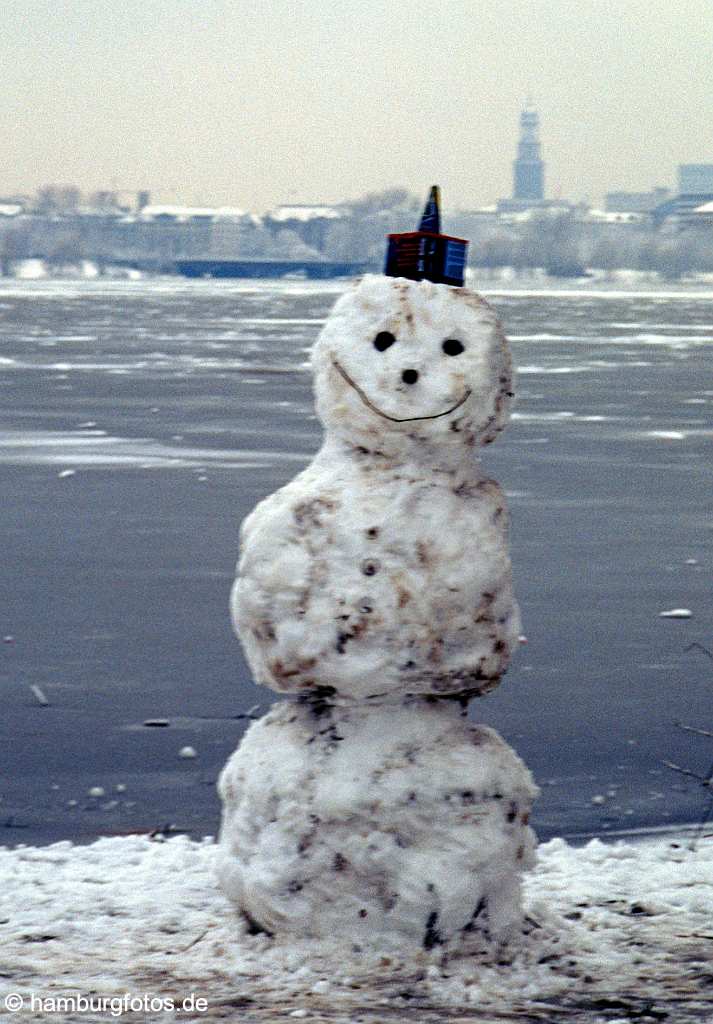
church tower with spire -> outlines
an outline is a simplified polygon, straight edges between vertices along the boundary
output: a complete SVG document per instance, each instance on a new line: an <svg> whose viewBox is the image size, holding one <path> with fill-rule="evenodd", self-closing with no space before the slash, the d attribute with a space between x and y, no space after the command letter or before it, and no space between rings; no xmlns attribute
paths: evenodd
<svg viewBox="0 0 713 1024"><path fill-rule="evenodd" d="M539 116L529 98L520 116L520 136L518 144L517 157L513 164L513 200L525 203L540 203L544 198L544 163L541 157L541 150L539 138Z"/></svg>

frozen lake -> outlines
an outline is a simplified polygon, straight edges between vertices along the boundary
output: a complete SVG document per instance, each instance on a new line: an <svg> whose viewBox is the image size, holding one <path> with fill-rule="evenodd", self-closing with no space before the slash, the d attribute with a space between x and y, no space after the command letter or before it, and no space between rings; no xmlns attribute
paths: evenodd
<svg viewBox="0 0 713 1024"><path fill-rule="evenodd" d="M214 833L219 818L214 779L247 723L236 715L274 696L253 686L229 625L227 607L241 518L264 496L296 474L318 446L321 431L312 411L308 350L343 284L334 282L0 281L0 492L3 552L0 580L0 679L0 845L153 828L171 823L196 835ZM661 766L665 758L704 773L713 759L713 742L676 729L676 721L713 729L713 660L695 643L713 650L713 291L680 287L646 291L538 287L483 290L504 320L520 375L513 424L483 456L486 469L509 493L515 585L527 639L498 691L472 704L471 716L495 726L528 762L543 790L533 822L542 836L613 832L693 821L705 811L704 793ZM660 611L684 607L693 613L689 619L661 619ZM184 744L196 748L196 760L177 757ZM141 725L148 718L169 720L165 728ZM33 685L46 695L50 707L40 707Z"/></svg>

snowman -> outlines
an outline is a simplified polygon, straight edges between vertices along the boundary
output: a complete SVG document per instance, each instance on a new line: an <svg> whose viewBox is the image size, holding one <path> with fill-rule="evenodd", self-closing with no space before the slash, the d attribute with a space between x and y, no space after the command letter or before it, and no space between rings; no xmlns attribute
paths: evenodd
<svg viewBox="0 0 713 1024"><path fill-rule="evenodd" d="M391 237L385 275L367 275L336 303L313 349L316 407L325 430L324 444L309 466L287 485L260 503L243 524L238 576L231 595L231 615L256 681L290 697L250 729L220 777L223 812L218 873L222 886L249 923L280 939L335 943L337 935L353 952L419 949L458 953L499 949L521 928L520 879L535 850L527 819L536 791L526 767L494 731L463 720L459 708L499 683L521 628L512 590L505 500L499 485L482 474L477 452L506 425L512 393L511 359L505 337L491 306L461 285L466 242L439 234L438 190L433 188L418 232Z"/></svg>

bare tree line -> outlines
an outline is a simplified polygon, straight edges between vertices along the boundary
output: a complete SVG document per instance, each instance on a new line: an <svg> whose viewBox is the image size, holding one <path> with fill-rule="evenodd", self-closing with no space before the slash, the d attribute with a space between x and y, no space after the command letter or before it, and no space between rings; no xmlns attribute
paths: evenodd
<svg viewBox="0 0 713 1024"><path fill-rule="evenodd" d="M75 186L46 186L40 190L24 216L0 217L0 272L7 273L14 261L37 255L55 266L75 265L83 259L126 257L133 247L167 259L188 255L248 259L322 259L371 263L377 268L383 260L385 234L415 229L423 201L400 187L372 193L337 206L338 217L298 221L248 218L241 225L221 222L199 228L189 225L133 224L129 211L117 211L109 192L96 192L85 201ZM612 270L623 268L656 272L666 279L676 279L692 272L713 272L713 226L684 230L657 229L651 222L608 224L582 216L582 209L544 209L522 218L506 218L474 212L452 212L445 218L444 231L470 239L470 265L487 268L508 267L522 270L541 268L553 276L576 277L590 269Z"/></svg>

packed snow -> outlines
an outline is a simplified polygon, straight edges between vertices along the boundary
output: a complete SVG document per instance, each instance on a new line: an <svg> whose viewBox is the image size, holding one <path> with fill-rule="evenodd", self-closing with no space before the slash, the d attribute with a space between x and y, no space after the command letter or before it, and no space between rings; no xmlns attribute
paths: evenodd
<svg viewBox="0 0 713 1024"><path fill-rule="evenodd" d="M521 873L533 863L534 836L527 823L536 789L528 771L510 747L491 729L470 724L451 703L414 701L401 705L397 702L333 708L283 701L251 728L221 775L220 790L224 805L219 873L224 890L255 924L270 932L389 953L437 947L471 952L499 946L521 927Z"/></svg>
<svg viewBox="0 0 713 1024"><path fill-rule="evenodd" d="M498 485L484 476L477 456L479 447L493 440L507 422L512 391L510 351L494 311L471 291L439 284L369 275L337 302L315 345L313 356L317 411L325 427L324 444L310 465L291 482L261 502L242 525L240 569L232 597L232 615L255 680L281 692L313 694L327 687L337 698L363 699L386 695L482 693L496 686L517 643L521 623L512 594L505 499Z"/></svg>
<svg viewBox="0 0 713 1024"><path fill-rule="evenodd" d="M521 875L531 864L535 838L527 825L536 788L520 759L494 731L467 724L459 715L470 697L496 687L519 640L520 619L512 591L505 498L497 483L484 477L476 453L506 426L512 392L510 349L493 309L469 290L436 283L368 275L337 301L313 349L317 410L325 428L324 445L304 472L260 503L243 524L238 578L232 592L232 618L256 681L296 696L250 728L222 775L221 880L224 890L255 928L273 934L404 955L437 946L462 953L496 949L522 927Z"/></svg>
<svg viewBox="0 0 713 1024"><path fill-rule="evenodd" d="M525 922L521 933L501 949L497 961L474 956L445 958L440 945L408 956L356 953L340 944L335 952L252 934L218 889L214 877L219 850L212 840L134 837L101 839L88 847L65 842L42 848L0 849L0 1020L7 1021L60 1020L70 1022L107 1021L111 1013L42 1013L30 1008L31 995L46 999L83 995L181 1000L190 994L207 999L208 1009L183 1019L270 1022L299 1016L313 1022L387 1022L410 1018L422 1021L575 1021L591 1024L629 1020L683 1023L710 1021L713 1015L713 836L702 837L693 848L683 838L608 845L596 840L577 850L556 839L539 847L535 871L526 877ZM9 994L21 995L26 1008L12 1014L2 1011ZM162 1010L126 1018L165 1022L176 1018Z"/></svg>

